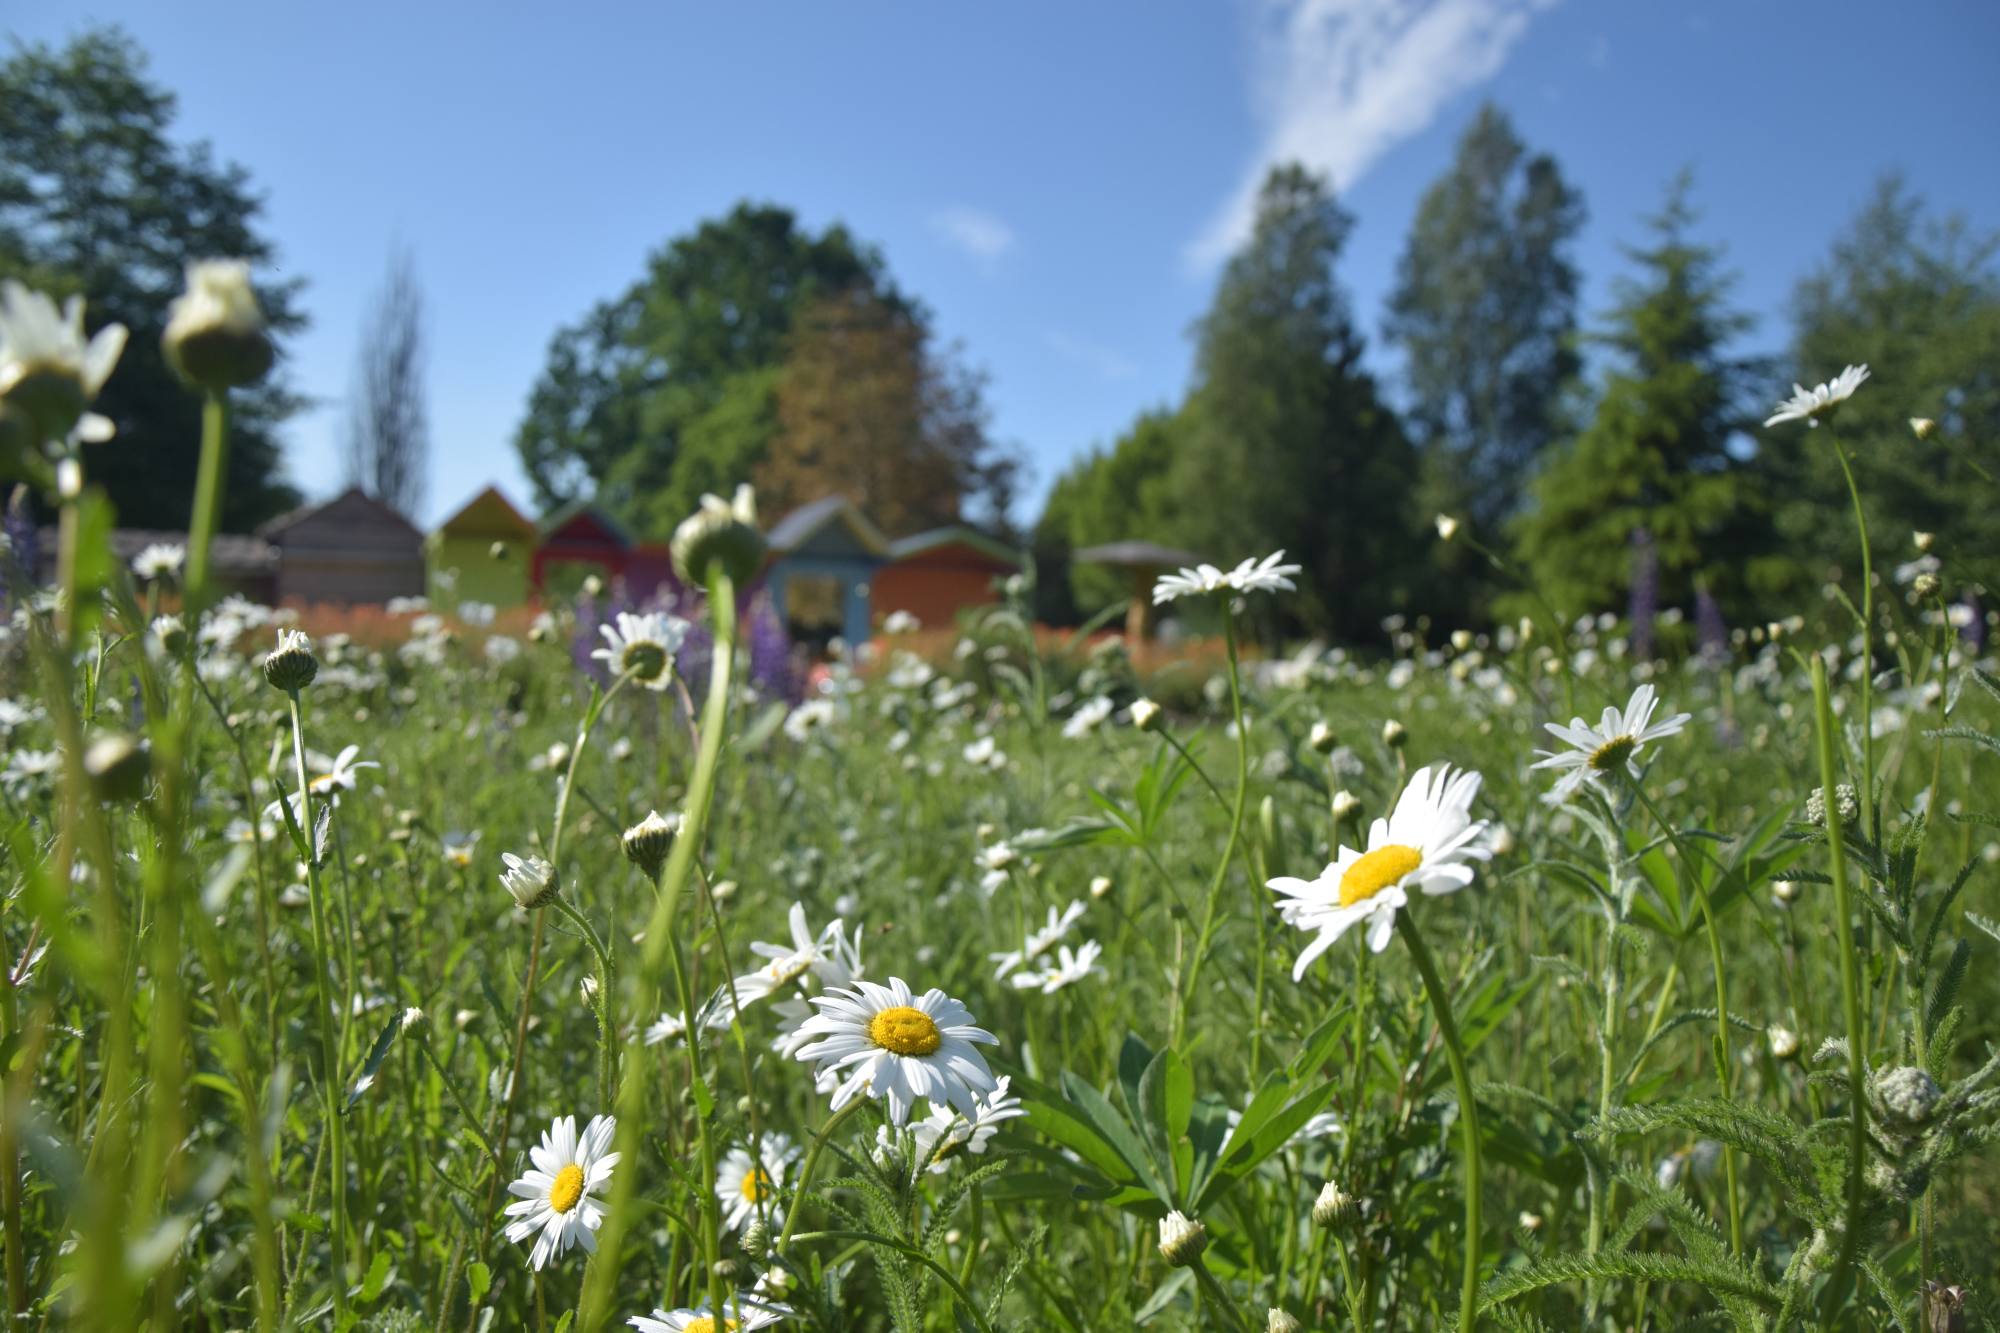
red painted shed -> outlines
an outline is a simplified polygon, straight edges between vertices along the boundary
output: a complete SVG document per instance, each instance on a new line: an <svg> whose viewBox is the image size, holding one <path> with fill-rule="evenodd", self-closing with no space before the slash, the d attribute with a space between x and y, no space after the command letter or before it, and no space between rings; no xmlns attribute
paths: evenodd
<svg viewBox="0 0 2000 1333"><path fill-rule="evenodd" d="M871 607L878 620L896 611L908 612L926 627L949 627L962 609L994 603L1001 598L995 582L1019 572L1024 562L1021 552L999 540L966 526L949 526L906 537L890 544L890 561L876 572L871 581Z"/></svg>
<svg viewBox="0 0 2000 1333"><path fill-rule="evenodd" d="M606 514L586 502L573 502L545 517L541 524L541 540L531 559L531 584L538 595L574 593L586 577L595 573L608 584L626 574L632 545L622 528Z"/></svg>

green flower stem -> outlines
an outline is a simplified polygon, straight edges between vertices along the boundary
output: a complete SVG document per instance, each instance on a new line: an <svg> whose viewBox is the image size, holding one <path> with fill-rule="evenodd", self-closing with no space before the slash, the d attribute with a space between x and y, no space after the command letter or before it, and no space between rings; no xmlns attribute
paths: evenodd
<svg viewBox="0 0 2000 1333"><path fill-rule="evenodd" d="M1446 1051L1457 1092L1464 1150L1465 1236L1463 1290L1457 1325L1462 1333L1472 1333L1477 1323L1482 1227L1482 1151L1478 1111L1469 1072L1451 1008L1451 999L1410 911L1396 913L1396 927L1406 943L1424 985Z"/></svg>
<svg viewBox="0 0 2000 1333"><path fill-rule="evenodd" d="M18 1321L25 1322L29 1301L22 1235L20 1151L13 1126L25 1108L15 1094L17 1082L25 1089L28 1073L25 1060L18 1079L0 1069L0 1226L4 1226L4 1251L9 1313ZM12 960L0 958L0 1017L0 1038L18 1038L22 1031L17 994L18 984ZM32 928L24 958L33 950L35 937Z"/></svg>
<svg viewBox="0 0 2000 1333"><path fill-rule="evenodd" d="M210 391L204 398L202 443L199 457L194 505L188 543L184 588L184 612L188 617L190 634L196 627L193 620L207 604L209 596L211 546L219 525L228 454L228 410L225 391Z"/></svg>
<svg viewBox="0 0 2000 1333"><path fill-rule="evenodd" d="M646 931L639 975L641 1014L657 1007L659 980L672 955L678 905L705 833L728 719L738 635L733 578L718 567L712 568L707 593L714 641L708 694L704 701L696 760L684 803L682 823L660 877L654 905ZM626 1059L618 1093L616 1147L626 1168L613 1173L605 1222L599 1237L599 1252L586 1277L576 1328L583 1333L599 1328L609 1316L622 1260L622 1243L632 1221L640 1164L641 1129L646 1093L648 1064L635 1051ZM711 1107L697 1106L697 1131L712 1162ZM719 1305L722 1284L710 1253L706 1276L712 1301ZM692 1047L701 1037L694 1012L686 1012L687 1040ZM706 1181L705 1211L716 1207L711 1178ZM643 1041L643 1029L635 1025L634 1043Z"/></svg>
<svg viewBox="0 0 2000 1333"><path fill-rule="evenodd" d="M811 1144L797 1180L792 1203L787 1212L785 1224L772 1252L774 1256L781 1259L792 1238L799 1217L803 1209L821 1154L835 1130L863 1106L863 1099L857 1098L831 1116Z"/></svg>
<svg viewBox="0 0 2000 1333"><path fill-rule="evenodd" d="M1643 781L1632 780L1628 784L1673 846L1679 874L1684 874L1702 912L1704 928L1710 951L1716 997L1717 1027L1713 1045L1719 1093L1726 1102L1733 1096L1729 1011L1727 1001L1724 961L1718 928L1706 886L1687 856L1677 829L1669 823L1644 789ZM1725 1142L1722 1152L1732 1255L1742 1254L1742 1219L1734 1148Z"/></svg>
<svg viewBox="0 0 2000 1333"><path fill-rule="evenodd" d="M580 910L558 894L550 904L572 922L589 945L596 964L596 990L592 998L592 1007L599 1031L599 1094L601 1104L610 1105L613 1099L617 1041L611 1015L612 989L615 979L613 960L603 941Z"/></svg>
<svg viewBox="0 0 2000 1333"><path fill-rule="evenodd" d="M1831 708L1824 659L1815 655L1811 662L1824 819L1840 949L1841 985L1847 1044L1849 1083L1849 1145L1847 1169L1845 1226L1836 1264L1826 1289L1830 1315L1845 1296L1846 1281L1854 1262L1860 1229L1863 1175L1867 1146L1866 1102L1863 1079L1863 1043L1865 1039L1842 822L1834 792L1838 775L1835 754L1835 724Z"/></svg>
<svg viewBox="0 0 2000 1333"><path fill-rule="evenodd" d="M298 833L302 836L312 923L317 1014L322 1056L320 1077L323 1107L323 1129L329 1153L329 1190L332 1207L332 1295L336 1325L344 1324L347 1298L346 1230L346 1175L344 1128L339 1110L341 1090L340 1055L333 1023L333 985L330 973L331 952L303 740L304 712L299 691L288 691L293 737L293 753L300 805ZM282 811L290 807L281 799Z"/></svg>
<svg viewBox="0 0 2000 1333"><path fill-rule="evenodd" d="M1227 1291L1213 1275L1198 1255L1190 1266L1202 1291L1216 1307L1227 1313L1229 1326L1241 1330L1250 1327L1244 1315Z"/></svg>
<svg viewBox="0 0 2000 1333"><path fill-rule="evenodd" d="M1178 990L1170 1045L1178 1046L1185 1031L1187 1015L1216 923L1221 893L1240 842L1248 789L1248 738L1241 696L1236 630L1233 612L1225 600L1224 625L1231 704L1237 739L1237 788L1232 806L1229 834L1225 849L1210 883L1203 914L1184 984Z"/></svg>
<svg viewBox="0 0 2000 1333"><path fill-rule="evenodd" d="M1856 481L1844 448L1835 436L1833 446L1849 491L1859 538L1862 569L1862 674L1860 684L1860 718L1863 752L1863 788L1860 794L1864 814L1863 828L1872 839L1879 841L1881 832L1875 793L1875 765L1872 708L1872 682L1874 671L1872 656L1873 614L1872 559L1864 510ZM1833 789L1829 784L1825 799L1832 800Z"/></svg>

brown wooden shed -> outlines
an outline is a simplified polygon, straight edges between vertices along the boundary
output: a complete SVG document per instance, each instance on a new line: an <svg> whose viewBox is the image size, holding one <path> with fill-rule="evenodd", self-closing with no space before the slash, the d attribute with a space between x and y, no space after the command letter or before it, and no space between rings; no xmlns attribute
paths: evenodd
<svg viewBox="0 0 2000 1333"><path fill-rule="evenodd" d="M345 605L385 603L394 598L425 594L424 535L399 512L353 487L331 500L297 509L268 522L257 532L278 551L277 597L280 601Z"/></svg>

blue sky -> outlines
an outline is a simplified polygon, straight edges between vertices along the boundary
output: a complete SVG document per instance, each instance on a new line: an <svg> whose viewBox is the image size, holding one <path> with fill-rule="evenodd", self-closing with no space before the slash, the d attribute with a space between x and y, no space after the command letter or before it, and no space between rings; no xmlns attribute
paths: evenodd
<svg viewBox="0 0 2000 1333"><path fill-rule="evenodd" d="M434 454L426 519L439 517L490 480L526 500L510 439L553 330L635 279L649 250L745 197L789 204L813 227L839 219L883 249L897 281L929 303L940 331L989 373L995 433L1031 459L1030 510L1066 461L1182 391L1190 363L1189 325L1208 302L1219 254L1242 232L1245 191L1275 157L1301 157L1330 174L1359 223L1341 270L1372 343L1409 218L1483 97L1505 106L1530 145L1555 153L1591 209L1577 255L1586 273L1586 314L1603 308L1626 242L1678 167L1693 166L1706 235L1727 244L1742 306L1761 317L1746 349L1781 348L1787 294L1885 169L1900 168L1934 205L2000 226L2000 178L1990 135L2000 120L2000 7L1986 0L1922 3L1580 0L1119 0L974 6L906 3L291 4L132 0L15 0L6 30L25 40L59 40L93 19L123 24L152 55L154 77L181 96L180 130L252 170L287 272L305 276L312 329L293 346L293 380L321 404L290 427L289 471L310 495L338 487L342 412L361 322L394 243L412 248L430 304Z"/></svg>

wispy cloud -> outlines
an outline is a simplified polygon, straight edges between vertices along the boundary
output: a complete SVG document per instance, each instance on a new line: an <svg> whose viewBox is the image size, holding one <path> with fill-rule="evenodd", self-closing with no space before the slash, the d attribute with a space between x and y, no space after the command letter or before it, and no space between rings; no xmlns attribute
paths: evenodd
<svg viewBox="0 0 2000 1333"><path fill-rule="evenodd" d="M1266 129L1261 148L1236 190L1186 251L1191 267L1203 270L1229 255L1251 232L1258 189L1271 165L1295 160L1328 175L1338 188L1347 188L1387 151L1427 127L1448 100L1496 73L1534 15L1555 0L1259 0L1258 49L1253 67Z"/></svg>
<svg viewBox="0 0 2000 1333"><path fill-rule="evenodd" d="M1088 370L1106 380L1130 379L1138 373L1139 367L1136 361L1113 348L1059 331L1050 331L1044 335L1047 346L1059 356Z"/></svg>
<svg viewBox="0 0 2000 1333"><path fill-rule="evenodd" d="M930 220L931 226L944 240L978 260L990 263L1012 250L1016 242L1014 232L1002 219L986 211L968 207L953 207L936 212Z"/></svg>

